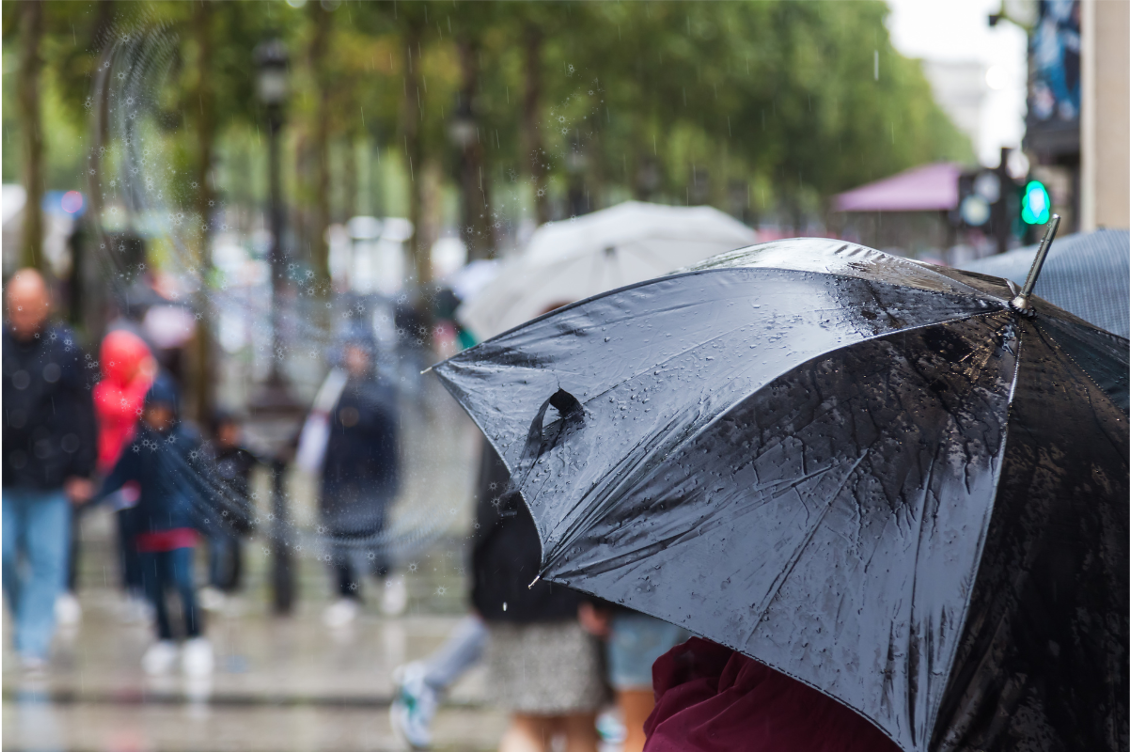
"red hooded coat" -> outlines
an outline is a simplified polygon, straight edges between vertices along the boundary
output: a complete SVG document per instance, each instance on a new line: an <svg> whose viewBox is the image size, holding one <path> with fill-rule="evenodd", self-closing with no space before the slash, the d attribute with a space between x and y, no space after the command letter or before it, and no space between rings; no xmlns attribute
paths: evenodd
<svg viewBox="0 0 1131 752"><path fill-rule="evenodd" d="M98 421L98 470L104 474L113 468L124 448L132 439L145 396L152 382L152 369L142 369L143 362L152 357L148 348L139 337L125 330L116 330L107 334L101 343L100 362L103 378L94 388L93 394L95 410Z"/></svg>
<svg viewBox="0 0 1131 752"><path fill-rule="evenodd" d="M657 659L653 666L653 685L657 704L644 726L647 737L644 752L897 752L899 747L868 721L839 702L806 685L730 649L698 638L693 638Z"/></svg>

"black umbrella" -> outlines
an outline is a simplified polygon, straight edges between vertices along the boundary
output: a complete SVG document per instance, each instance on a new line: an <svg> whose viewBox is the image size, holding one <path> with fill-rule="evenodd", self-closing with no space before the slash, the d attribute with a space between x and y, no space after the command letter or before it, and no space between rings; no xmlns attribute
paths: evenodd
<svg viewBox="0 0 1131 752"><path fill-rule="evenodd" d="M496 446L533 514L542 542L544 577L657 616L740 651L831 695L871 720L905 749L1126 749L1128 711L1128 343L995 278L930 266L839 241L804 239L766 244L720 256L688 271L617 290L550 313L441 363L437 374Z"/></svg>

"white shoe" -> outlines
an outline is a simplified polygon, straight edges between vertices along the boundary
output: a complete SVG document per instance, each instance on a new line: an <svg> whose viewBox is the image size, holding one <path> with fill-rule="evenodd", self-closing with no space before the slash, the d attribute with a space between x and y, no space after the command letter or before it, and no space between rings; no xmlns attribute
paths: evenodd
<svg viewBox="0 0 1131 752"><path fill-rule="evenodd" d="M206 610L215 612L222 610L226 600L225 594L214 587L209 586L201 589L199 593L199 599L201 607Z"/></svg>
<svg viewBox="0 0 1131 752"><path fill-rule="evenodd" d="M75 626L81 621L82 613L81 605L73 593L66 591L57 596L54 607L56 620L61 627Z"/></svg>
<svg viewBox="0 0 1131 752"><path fill-rule="evenodd" d="M407 590L403 577L390 577L385 580L381 606L382 613L387 616L399 616L405 612L408 598Z"/></svg>
<svg viewBox="0 0 1131 752"><path fill-rule="evenodd" d="M341 598L325 610L323 617L324 624L328 627L333 628L340 628L345 626L352 622L356 616L358 611L358 604L356 600L345 598Z"/></svg>
<svg viewBox="0 0 1131 752"><path fill-rule="evenodd" d="M211 674L213 670L213 651L210 641L202 636L186 641L182 649L182 669L187 676L206 676Z"/></svg>
<svg viewBox="0 0 1131 752"><path fill-rule="evenodd" d="M390 706L390 719L392 727L413 749L428 749L431 745L430 725L438 707L437 693L424 681L425 667L423 663L415 662L401 667L394 672L395 689L393 702Z"/></svg>
<svg viewBox="0 0 1131 752"><path fill-rule="evenodd" d="M154 644L148 648L142 659L143 670L149 675L154 676L167 673L174 667L178 654L178 647L173 641L163 640Z"/></svg>

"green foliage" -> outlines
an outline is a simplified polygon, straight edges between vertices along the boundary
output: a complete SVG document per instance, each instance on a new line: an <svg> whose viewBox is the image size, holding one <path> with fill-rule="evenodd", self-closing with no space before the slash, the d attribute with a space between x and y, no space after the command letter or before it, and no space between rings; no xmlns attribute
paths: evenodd
<svg viewBox="0 0 1131 752"><path fill-rule="evenodd" d="M92 84L104 50L120 30L161 28L177 42L159 98L180 171L195 153L202 86L214 96L217 191L228 200L255 205L264 200L265 183L247 172L261 172L264 114L255 97L253 52L257 43L277 33L290 48L292 76L287 147L289 195L300 204L312 202L307 152L322 107L328 108L337 202L357 207L340 187L342 171L357 170L359 158L375 161L361 172L375 200L390 201L389 176L406 172L404 116L406 60L417 60L423 85L419 106L419 131L423 152L444 165L449 186L454 180L457 155L448 131L462 83L458 43L473 44L479 65L475 111L489 179L517 213L526 210L534 187L523 182L533 160L545 165L554 194L580 182L599 203L634 195L678 202L708 201L731 211L816 208L825 196L920 163L942 159L970 160L970 146L935 104L919 65L894 51L884 25L888 6L879 0L800 2L769 0L754 2L327 2L296 8L279 1L215 3L210 16L210 52L204 60L193 30L193 4L160 2L99 3L49 0L47 10L45 125L48 130L49 188L64 188L70 174L77 183L92 127ZM528 72L522 42L533 33L541 39L538 125L545 154L524 153L521 112ZM5 105L14 86L15 0L3 2ZM5 181L18 175L17 128L5 107L3 144ZM311 56L313 36L325 14L330 14L326 50L316 61ZM418 50L406 57L405 39L418 39ZM400 182L400 192L414 189L410 180Z"/></svg>

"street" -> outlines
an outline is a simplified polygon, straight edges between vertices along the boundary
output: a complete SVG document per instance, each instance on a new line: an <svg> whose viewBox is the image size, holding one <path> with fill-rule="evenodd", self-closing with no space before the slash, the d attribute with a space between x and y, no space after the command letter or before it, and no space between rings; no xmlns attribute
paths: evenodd
<svg viewBox="0 0 1131 752"><path fill-rule="evenodd" d="M374 579L367 582L371 594L355 622L335 631L322 625L322 612L332 601L329 575L311 556L300 561L297 609L291 617L270 617L269 558L262 535L248 542L245 593L208 615L207 630L216 652L214 675L195 680L175 674L149 678L142 670L141 657L152 641L151 627L143 621L123 622L123 601L117 582L111 512L97 508L84 516L79 596L83 611L80 625L60 628L49 672L43 677L21 677L9 642L4 649L3 749L8 750L55 750L130 752L146 750L393 750L406 748L394 737L388 718L394 668L435 650L464 612L466 581L464 565L475 428L434 382L426 389L429 418L416 411L405 411L407 488L396 509L393 528L406 548L394 555L396 576L404 576L410 598L406 615L392 619L380 615ZM506 714L483 704L483 668L478 666L456 684L433 724L437 750L493 750L505 726ZM306 477L291 476L295 518L302 533L314 535L314 488ZM198 581L203 581L203 551L197 551ZM4 629L8 634L10 618L5 610Z"/></svg>

